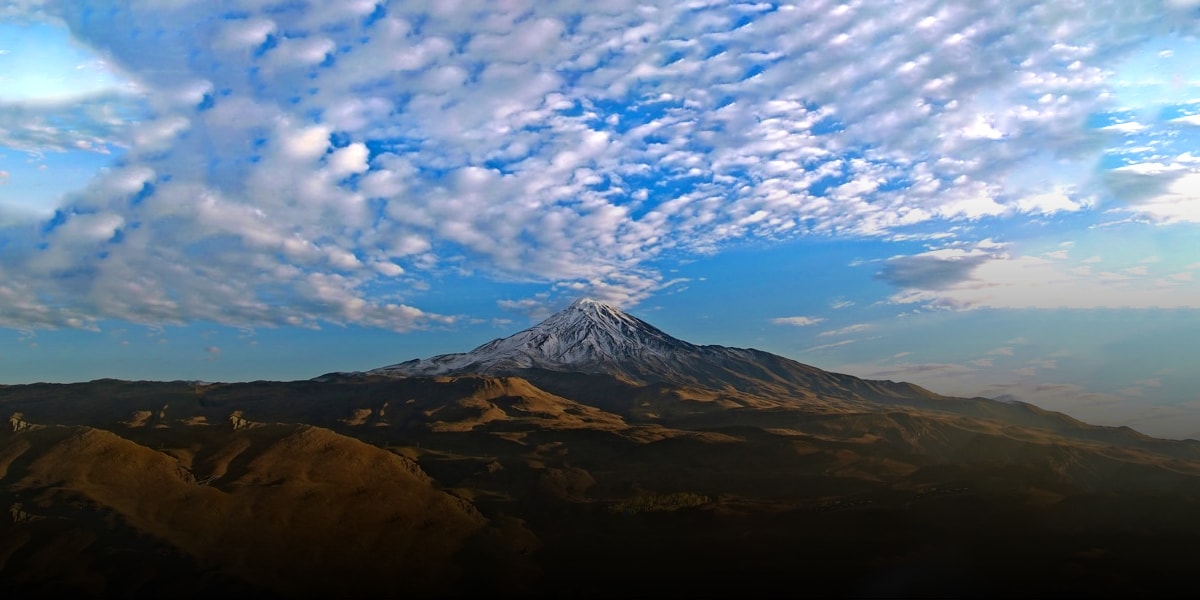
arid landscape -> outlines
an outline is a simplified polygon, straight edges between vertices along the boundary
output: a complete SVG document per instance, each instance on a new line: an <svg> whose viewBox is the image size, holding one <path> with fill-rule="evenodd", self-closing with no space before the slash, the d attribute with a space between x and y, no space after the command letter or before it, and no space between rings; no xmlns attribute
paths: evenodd
<svg viewBox="0 0 1200 600"><path fill-rule="evenodd" d="M242 590L266 597L431 597L488 595L534 597L694 596L847 597L1046 595L1124 596L1174 592L1188 583L1200 522L1200 442L1153 439L1126 428L1092 426L1027 404L942 396L913 385L832 374L763 352L687 344L604 304L582 301L530 329L467 353L305 381L237 383L101 381L0 387L0 407L10 418L0 437L0 499L8 510L0 522L0 587L22 597L203 597Z"/></svg>

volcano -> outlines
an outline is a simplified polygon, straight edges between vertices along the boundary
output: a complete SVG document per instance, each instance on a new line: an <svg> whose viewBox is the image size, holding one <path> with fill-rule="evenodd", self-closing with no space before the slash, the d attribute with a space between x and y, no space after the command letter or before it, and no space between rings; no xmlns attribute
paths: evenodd
<svg viewBox="0 0 1200 600"><path fill-rule="evenodd" d="M421 360L414 360L373 370L372 374L396 376L419 376L472 374L503 375L530 369L544 369L554 371L609 374L636 383L668 380L688 365L716 358L724 348L713 346L698 346L673 337L643 321L606 304L589 299L579 299L566 308L534 326L506 338L493 340L466 353L447 354Z"/></svg>
<svg viewBox="0 0 1200 600"><path fill-rule="evenodd" d="M761 395L820 396L867 400L896 399L932 399L940 396L913 384L871 380L826 371L760 350L712 345L697 345L671 336L652 325L610 305L584 297L538 324L507 337L490 341L468 352L441 355L377 368L366 374L398 377L461 376L465 375L516 376L545 382L551 373L604 375L634 386L659 385L683 386L724 392Z"/></svg>
<svg viewBox="0 0 1200 600"><path fill-rule="evenodd" d="M608 304L583 297L538 324L504 338L495 339L465 353L454 353L407 361L361 373L324 375L319 380L368 377L424 379L434 377L520 378L548 392L617 413L627 419L679 427L722 426L732 423L770 424L778 418L778 411L833 415L875 414L916 409L923 416L945 414L1000 422L1011 427L1033 427L1075 439L1149 447L1190 459L1200 456L1200 444L1164 445L1127 427L1108 427L1089 425L1064 414L1019 401L946 396L908 382L866 379L828 371L757 349L695 344L673 337L649 323Z"/></svg>

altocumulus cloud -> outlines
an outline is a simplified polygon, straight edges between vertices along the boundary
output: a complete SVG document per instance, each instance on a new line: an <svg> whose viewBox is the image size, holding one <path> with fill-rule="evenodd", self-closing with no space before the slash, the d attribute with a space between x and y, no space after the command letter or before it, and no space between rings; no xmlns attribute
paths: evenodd
<svg viewBox="0 0 1200 600"><path fill-rule="evenodd" d="M101 0L86 3L24 0L0 5L0 15L59 20L136 84L138 115L115 119L85 103L53 110L72 119L62 131L23 127L11 118L0 120L0 141L30 151L113 144L126 148L122 158L40 228L0 230L0 325L15 327L87 327L106 317L156 325L202 319L237 325L349 323L403 330L454 320L413 307L404 299L443 270L465 266L481 277L546 283L556 293L589 293L620 304L632 304L670 283L651 265L672 255L713 252L745 238L781 239L806 234L884 236L902 227L1085 209L1094 190L1065 183L1051 195L1008 182L1008 175L1048 156L1087 161L1104 151L1096 134L1085 121L1108 106L1106 66L1145 35L1191 27L1181 4L1113 2L831 3L531 2L199 1ZM930 301L980 303L959 282L1000 260L987 253L949 263L940 255L892 264L884 276ZM1180 184L1148 199L1151 213L1171 215ZM43 119L46 107L26 107L24 121Z"/></svg>

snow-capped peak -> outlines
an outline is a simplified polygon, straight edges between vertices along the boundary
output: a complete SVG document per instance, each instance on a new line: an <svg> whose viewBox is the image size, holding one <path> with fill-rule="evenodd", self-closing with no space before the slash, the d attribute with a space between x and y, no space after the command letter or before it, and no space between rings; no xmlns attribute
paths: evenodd
<svg viewBox="0 0 1200 600"><path fill-rule="evenodd" d="M372 375L400 377L450 375L517 376L541 380L543 372L608 375L633 384L661 383L780 396L823 394L861 398L880 398L889 402L901 397L928 398L930 393L910 384L865 381L848 375L831 373L759 350L710 345L700 346L674 338L651 325L608 304L589 299L580 299L538 324L506 338L494 340L465 353L449 354L401 363L367 372Z"/></svg>
<svg viewBox="0 0 1200 600"><path fill-rule="evenodd" d="M422 360L411 361L378 369L374 373L393 375L438 375L464 372L495 373L519 369L538 368L562 371L619 373L627 366L636 366L637 370L668 360L673 353L694 351L695 346L666 334L649 324L605 303L582 297L566 308L534 326L506 338L494 340L467 353L444 355Z"/></svg>

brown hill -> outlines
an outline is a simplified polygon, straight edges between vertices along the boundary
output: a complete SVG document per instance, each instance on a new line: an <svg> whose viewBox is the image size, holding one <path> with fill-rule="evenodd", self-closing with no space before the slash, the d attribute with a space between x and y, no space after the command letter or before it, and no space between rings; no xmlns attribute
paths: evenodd
<svg viewBox="0 0 1200 600"><path fill-rule="evenodd" d="M33 520L61 520L80 510L101 511L144 536L149 536L195 560L196 566L287 597L427 594L460 588L466 582L454 556L470 547L489 522L467 501L436 489L431 480L412 460L362 442L310 425L279 424L187 433L179 438L188 444L186 451L165 452L145 447L108 431L86 427L54 426L0 436L0 471L8 498ZM104 586L86 591L104 593Z"/></svg>

